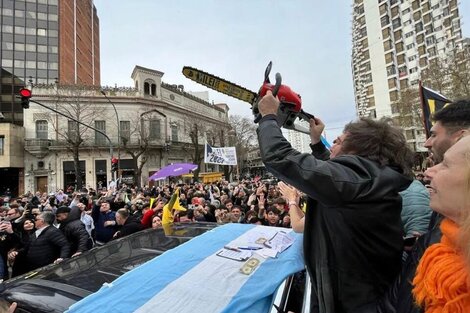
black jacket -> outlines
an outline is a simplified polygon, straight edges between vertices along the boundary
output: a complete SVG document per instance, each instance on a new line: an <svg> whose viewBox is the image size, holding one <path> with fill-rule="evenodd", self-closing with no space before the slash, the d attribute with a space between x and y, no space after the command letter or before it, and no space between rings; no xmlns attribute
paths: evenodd
<svg viewBox="0 0 470 313"><path fill-rule="evenodd" d="M364 158L352 155L343 155L327 161L320 160L309 154L303 154L293 149L289 143L283 136L275 120L268 115L259 122L258 135L262 159L268 170L280 179L306 193L309 197L305 221L304 246L305 262L312 280L311 312L333 313L351 312L367 303L373 303L388 290L400 270L403 245L401 216L401 198L398 192L407 188L412 180L389 167L381 167L376 163Z"/></svg>
<svg viewBox="0 0 470 313"><path fill-rule="evenodd" d="M70 257L77 252L84 252L90 249L90 242L91 238L85 228L84 224L79 219L75 219L71 220L68 218L60 224L59 228L63 233L70 244L70 255L67 257Z"/></svg>
<svg viewBox="0 0 470 313"><path fill-rule="evenodd" d="M414 278L418 264L426 249L433 244L440 242L442 235L440 228L440 224L444 216L435 214L435 219L430 225L429 232L420 237L409 254L403 266L400 274L392 286L384 297L378 301L376 305L367 305L359 309L354 313L423 313L424 309L417 306L414 298L412 294L413 287L412 282Z"/></svg>
<svg viewBox="0 0 470 313"><path fill-rule="evenodd" d="M115 238L120 238L131 234L139 231L143 229L142 224L131 216L129 216L125 222L117 232Z"/></svg>
<svg viewBox="0 0 470 313"><path fill-rule="evenodd" d="M18 251L19 255L24 255L28 267L28 271L53 263L56 259L60 258L64 259L68 257L70 253L70 245L61 231L53 226L47 226L37 238L33 234L28 244L22 249Z"/></svg>

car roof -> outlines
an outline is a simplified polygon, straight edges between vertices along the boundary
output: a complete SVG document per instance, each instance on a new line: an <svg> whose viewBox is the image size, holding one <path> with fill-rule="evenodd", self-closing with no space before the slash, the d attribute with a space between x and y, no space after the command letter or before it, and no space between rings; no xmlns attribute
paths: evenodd
<svg viewBox="0 0 470 313"><path fill-rule="evenodd" d="M58 265L50 265L4 282L0 298L11 302L16 301L24 312L62 312L75 302L96 291L104 284L109 283L125 273L153 258L217 226L215 223L177 223L168 229L149 229L115 240L86 252L79 256L65 261Z"/></svg>

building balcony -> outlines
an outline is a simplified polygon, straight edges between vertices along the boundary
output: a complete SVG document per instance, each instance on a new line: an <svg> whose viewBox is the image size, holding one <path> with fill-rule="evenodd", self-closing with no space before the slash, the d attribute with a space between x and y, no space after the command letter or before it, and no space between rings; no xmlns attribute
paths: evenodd
<svg viewBox="0 0 470 313"><path fill-rule="evenodd" d="M35 138L33 139L25 139L25 150L27 151L34 156L38 158L42 158L48 154L50 146L51 146L52 140L48 139L39 139Z"/></svg>

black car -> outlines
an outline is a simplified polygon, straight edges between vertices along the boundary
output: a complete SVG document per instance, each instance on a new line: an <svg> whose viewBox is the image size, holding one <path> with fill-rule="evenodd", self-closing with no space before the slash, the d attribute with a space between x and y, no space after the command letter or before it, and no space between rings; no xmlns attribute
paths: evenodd
<svg viewBox="0 0 470 313"><path fill-rule="evenodd" d="M63 312L76 302L96 291L104 284L110 283L123 274L170 249L174 248L187 241L217 226L215 223L175 223L171 230L166 232L162 229L148 229L117 240L112 241L103 246L95 248L79 256L65 261L57 265L50 265L3 282L0 287L0 312L5 312L1 309L8 307L10 303L15 302L19 303L15 313Z"/></svg>

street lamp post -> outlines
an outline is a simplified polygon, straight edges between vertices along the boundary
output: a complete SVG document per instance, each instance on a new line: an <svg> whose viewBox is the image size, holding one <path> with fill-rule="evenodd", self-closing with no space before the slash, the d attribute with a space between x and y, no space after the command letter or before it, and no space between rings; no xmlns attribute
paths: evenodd
<svg viewBox="0 0 470 313"><path fill-rule="evenodd" d="M120 125L118 113L116 108L113 102L107 97L106 93L102 90L101 89L101 93L113 107L115 112L117 123L118 146L118 154L117 173L119 173L115 176L118 178L117 176L119 175L120 171L120 142L121 138L120 133Z"/></svg>

